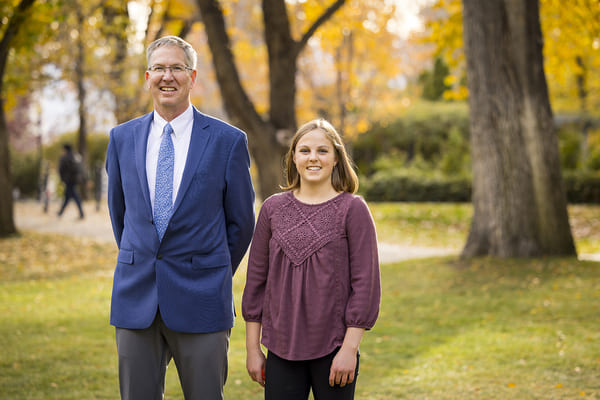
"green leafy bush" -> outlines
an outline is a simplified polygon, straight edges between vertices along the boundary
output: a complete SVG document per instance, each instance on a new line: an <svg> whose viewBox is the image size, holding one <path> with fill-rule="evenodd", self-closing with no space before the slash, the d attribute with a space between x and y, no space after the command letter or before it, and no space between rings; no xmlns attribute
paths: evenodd
<svg viewBox="0 0 600 400"><path fill-rule="evenodd" d="M466 202L471 200L471 182L469 178L463 177L450 177L418 175L404 171L381 171L368 178L363 178L361 182L360 193L369 201L385 201L394 202L398 201L409 202Z"/></svg>
<svg viewBox="0 0 600 400"><path fill-rule="evenodd" d="M471 194L472 186L470 178L463 176L449 177L438 175L410 172L403 170L379 171L370 177L361 177L360 193L369 201L404 202L467 202L471 200ZM564 182L568 204L595 204L600 203L600 175L593 173L579 173L569 172L564 174Z"/></svg>
<svg viewBox="0 0 600 400"><path fill-rule="evenodd" d="M471 166L468 109L466 103L419 102L394 121L387 124L377 124L369 131L359 136L353 143L353 156L361 176L361 191L367 199L374 201L471 201ZM600 203L600 132L592 129L588 133L586 150L582 151L583 139L581 129L577 123L560 123L557 131L561 166L563 171L568 202L573 203Z"/></svg>
<svg viewBox="0 0 600 400"><path fill-rule="evenodd" d="M569 203L600 203L600 177L597 173L585 172L576 173L572 172L570 173L565 173L564 176L565 187L567 195L567 199Z"/></svg>
<svg viewBox="0 0 600 400"><path fill-rule="evenodd" d="M11 150L11 169L13 189L18 190L20 196L25 197L36 197L39 193L40 165L39 155L37 151L26 153L21 153Z"/></svg>
<svg viewBox="0 0 600 400"><path fill-rule="evenodd" d="M559 140L559 151L562 168L565 170L575 170L580 166L581 150L581 145L582 141L581 133L574 129L574 127L569 126L565 126L557 131Z"/></svg>
<svg viewBox="0 0 600 400"><path fill-rule="evenodd" d="M377 164L378 158L391 156L400 158L404 167L409 167L415 162L426 162L432 170L441 169L450 174L463 173L470 170L470 159L468 155L469 130L468 111L465 104L446 104L425 103L389 124L377 124L370 130L359 136L353 143L353 158L361 174L369 176L380 170Z"/></svg>

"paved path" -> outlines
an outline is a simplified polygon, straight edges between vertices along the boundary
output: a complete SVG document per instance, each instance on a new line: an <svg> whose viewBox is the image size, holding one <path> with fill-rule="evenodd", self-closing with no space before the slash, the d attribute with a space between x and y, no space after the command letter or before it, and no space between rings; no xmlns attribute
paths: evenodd
<svg viewBox="0 0 600 400"><path fill-rule="evenodd" d="M18 230L31 230L46 233L56 233L91 238L103 243L114 243L114 238L107 209L106 204L102 205L99 211L96 211L94 203L88 203L84 204L85 219L79 219L79 214L76 206L72 201L67 207L61 217L56 216L61 204L54 202L50 204L48 213L44 213L40 203L32 201L20 201L15 203L15 223Z"/></svg>
<svg viewBox="0 0 600 400"><path fill-rule="evenodd" d="M96 211L94 202L84 204L85 219L79 220L77 209L73 202L68 205L62 217L57 217L57 212L60 206L58 202L51 202L48 213L44 213L40 203L32 201L20 201L15 203L15 223L20 230L31 230L46 233L56 233L91 238L100 242L109 243L115 243L106 204L102 203L100 210ZM457 254L456 250L441 248L435 248L393 244L389 243L379 243L380 262L389 263L409 259Z"/></svg>

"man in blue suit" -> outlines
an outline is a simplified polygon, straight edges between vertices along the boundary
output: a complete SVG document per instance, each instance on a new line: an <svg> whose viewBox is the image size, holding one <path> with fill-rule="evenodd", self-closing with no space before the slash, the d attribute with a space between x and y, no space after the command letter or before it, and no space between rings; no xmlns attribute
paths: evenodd
<svg viewBox="0 0 600 400"><path fill-rule="evenodd" d="M230 331L234 322L234 308L232 292L232 277L247 249L254 229L254 192L250 176L250 164L246 135L240 130L224 122L201 113L190 104L190 91L197 78L196 53L190 44L177 37L168 36L151 43L147 50L148 69L145 78L154 103L154 111L111 129L106 161L108 176L108 202L115 239L119 249L114 277L111 307L111 323L116 329L121 399L150 400L163 398L166 367L172 358L175 362L186 399L222 399L227 372L227 355Z"/></svg>

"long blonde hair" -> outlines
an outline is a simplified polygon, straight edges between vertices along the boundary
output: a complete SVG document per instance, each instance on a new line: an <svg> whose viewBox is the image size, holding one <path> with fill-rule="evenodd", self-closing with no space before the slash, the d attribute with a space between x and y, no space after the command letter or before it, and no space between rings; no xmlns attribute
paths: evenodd
<svg viewBox="0 0 600 400"><path fill-rule="evenodd" d="M292 190L300 188L300 176L294 162L294 155L298 141L306 134L317 129L321 130L331 142L335 150L337 162L333 169L331 177L332 186L336 191L354 193L358 190L359 183L357 175L353 168L353 163L346 150L340 135L332 125L324 119L316 119L306 123L299 128L293 137L285 159L285 174L287 184L281 187L284 190Z"/></svg>

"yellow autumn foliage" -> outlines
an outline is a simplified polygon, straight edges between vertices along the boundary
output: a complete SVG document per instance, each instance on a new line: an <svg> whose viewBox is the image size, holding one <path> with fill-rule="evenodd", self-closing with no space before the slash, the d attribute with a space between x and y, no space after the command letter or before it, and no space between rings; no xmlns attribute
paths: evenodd
<svg viewBox="0 0 600 400"><path fill-rule="evenodd" d="M562 112L577 112L597 115L600 108L600 3L596 0L572 0L567 2L560 0L540 0L540 18L544 40L544 48L545 70L553 108ZM464 82L465 62L463 51L462 22L462 5L460 0L439 0L422 12L426 20L427 32L417 39L421 42L434 43L436 47L435 53L442 56L452 69L452 88L445 98L465 98L468 92L462 86Z"/></svg>

